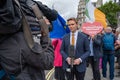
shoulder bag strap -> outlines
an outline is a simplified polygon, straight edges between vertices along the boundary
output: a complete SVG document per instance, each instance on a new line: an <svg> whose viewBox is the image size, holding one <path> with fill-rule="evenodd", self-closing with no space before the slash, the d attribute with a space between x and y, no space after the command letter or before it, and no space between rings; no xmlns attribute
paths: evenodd
<svg viewBox="0 0 120 80"><path fill-rule="evenodd" d="M23 17L23 32L24 32L25 39L29 47L33 52L35 52L35 53L43 53L44 51L48 49L50 44L49 43L50 43L50 39L48 38L48 43L45 49L42 50L42 51L37 51L33 49L35 47L34 45L35 45L35 43L33 39L32 34L29 26L27 20L26 19L23 11L23 12L19 3L18 0L14 0L15 2L18 6L19 7L22 14L22 17ZM49 31L48 31L48 27L47 24L45 23L45 20L42 18L42 12L39 9L36 3L34 5L32 5L32 9L34 10L35 14L37 16L40 26L42 28L43 31L43 35L42 36L48 36ZM34 9L35 9L35 10Z"/></svg>
<svg viewBox="0 0 120 80"><path fill-rule="evenodd" d="M21 7L18 1L19 0L14 0L15 2L18 6L22 14L23 20L22 18L23 26L23 30L25 38L25 39L27 43L31 50L33 48L34 44L34 40L33 40L31 31L27 21L23 12L21 9Z"/></svg>

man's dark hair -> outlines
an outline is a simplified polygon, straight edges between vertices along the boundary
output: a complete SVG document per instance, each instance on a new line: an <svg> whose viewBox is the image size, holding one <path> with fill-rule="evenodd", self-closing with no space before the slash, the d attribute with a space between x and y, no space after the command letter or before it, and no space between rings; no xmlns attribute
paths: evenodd
<svg viewBox="0 0 120 80"><path fill-rule="evenodd" d="M76 18L72 17L68 19L67 18L67 22L71 20L75 21L77 25L78 22Z"/></svg>

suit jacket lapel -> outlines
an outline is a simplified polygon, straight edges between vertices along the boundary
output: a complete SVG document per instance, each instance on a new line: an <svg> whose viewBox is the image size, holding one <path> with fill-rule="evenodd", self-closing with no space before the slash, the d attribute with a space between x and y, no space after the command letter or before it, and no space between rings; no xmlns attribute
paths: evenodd
<svg viewBox="0 0 120 80"><path fill-rule="evenodd" d="M68 39L68 43L70 46L70 34L69 32Z"/></svg>
<svg viewBox="0 0 120 80"><path fill-rule="evenodd" d="M76 44L76 49L79 44L80 37L80 33L78 32Z"/></svg>
<svg viewBox="0 0 120 80"><path fill-rule="evenodd" d="M66 43L64 44L67 44L69 47L70 43L70 32L66 37L66 41L65 39Z"/></svg>

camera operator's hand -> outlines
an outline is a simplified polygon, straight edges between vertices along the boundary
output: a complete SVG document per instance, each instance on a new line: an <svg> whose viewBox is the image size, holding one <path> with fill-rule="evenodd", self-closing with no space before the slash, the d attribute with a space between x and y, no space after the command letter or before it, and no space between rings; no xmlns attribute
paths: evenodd
<svg viewBox="0 0 120 80"><path fill-rule="evenodd" d="M48 27L50 27L48 25L50 24L49 20L45 17L42 18L44 19L40 19L39 23L40 21L40 25L42 25L41 28L41 35L44 36L48 36L49 35L49 31Z"/></svg>
<svg viewBox="0 0 120 80"><path fill-rule="evenodd" d="M50 23L49 20L45 17L44 19L47 25L51 24Z"/></svg>
<svg viewBox="0 0 120 80"><path fill-rule="evenodd" d="M49 36L49 25L51 25L49 21L46 17L42 17L44 18L39 20L42 20L38 22L42 23L39 25L43 25L39 27L41 27L41 36L42 34L41 39L41 43L48 43L46 44L50 43L51 45L50 41L51 43Z"/></svg>
<svg viewBox="0 0 120 80"><path fill-rule="evenodd" d="M52 26L49 20L45 17L45 19L44 19L46 23L48 26L49 33L51 30L52 32Z"/></svg>

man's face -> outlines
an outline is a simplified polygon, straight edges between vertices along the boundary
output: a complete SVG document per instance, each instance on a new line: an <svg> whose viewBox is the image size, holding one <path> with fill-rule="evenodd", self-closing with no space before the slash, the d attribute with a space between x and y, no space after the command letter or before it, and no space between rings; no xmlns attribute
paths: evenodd
<svg viewBox="0 0 120 80"><path fill-rule="evenodd" d="M76 22L74 20L70 20L69 22L68 20L68 26L71 32L75 32L76 31L78 26Z"/></svg>
<svg viewBox="0 0 120 80"><path fill-rule="evenodd" d="M109 29L105 29L106 34L107 33L111 33L112 31Z"/></svg>

